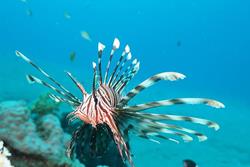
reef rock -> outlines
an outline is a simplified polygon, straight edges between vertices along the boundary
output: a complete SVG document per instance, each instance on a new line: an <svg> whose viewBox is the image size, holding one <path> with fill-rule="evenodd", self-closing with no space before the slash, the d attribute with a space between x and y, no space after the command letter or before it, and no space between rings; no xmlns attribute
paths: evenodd
<svg viewBox="0 0 250 167"><path fill-rule="evenodd" d="M35 166L38 167L43 166L54 167L54 166L58 167L83 166L76 160L72 161L67 157L65 153L66 149L66 145L70 138L70 135L64 132L61 126L60 120L54 115L48 114L36 119L32 119L32 114L24 101L7 101L0 103L0 139L4 141L12 153L13 156L10 158L14 166L19 167L31 167Z"/></svg>

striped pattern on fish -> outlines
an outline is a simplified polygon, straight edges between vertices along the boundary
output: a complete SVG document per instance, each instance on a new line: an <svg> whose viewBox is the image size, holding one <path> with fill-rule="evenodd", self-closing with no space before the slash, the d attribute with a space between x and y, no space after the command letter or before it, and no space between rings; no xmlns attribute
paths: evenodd
<svg viewBox="0 0 250 167"><path fill-rule="evenodd" d="M72 106L74 110L66 116L71 123L76 119L81 120L84 124L75 130L73 134L66 153L70 156L77 145L75 143L82 139L83 144L88 141L91 141L90 151L95 152L99 149L106 149L97 145L103 141L102 137L99 133L108 133L112 138L124 163L128 160L130 166L134 166L128 144L125 138L128 138L128 133L131 132L138 136L154 142L159 143L158 138L168 140L177 143L181 141L188 142L192 141L194 136L200 141L207 140L207 136L195 130L172 124L166 123L169 121L180 121L193 123L203 125L218 130L220 125L210 120L187 116L147 113L142 112L142 111L158 107L185 104L202 104L217 108L224 108L225 106L220 102L212 99L202 98L179 98L156 101L132 106L128 105L129 101L144 90L163 80L170 81L175 81L184 79L185 75L175 72L165 72L154 75L142 82L132 89L124 96L124 89L138 72L140 67L140 62L136 59L132 59L130 48L127 44L110 73L110 68L112 68L112 61L116 55L116 51L120 46L120 41L115 37L103 78L102 71L103 52L106 46L98 42L98 59L97 64L93 61L93 76L92 89L91 94L87 92L84 87L70 72L65 72L68 76L78 88L82 94L82 98L77 97L41 68L20 52L16 50L16 55L24 60L31 65L48 79L51 83L31 75L27 75L28 83L37 83L50 89L57 94L49 94L54 101L67 103ZM92 139L87 140L88 137ZM92 126L92 129L88 126Z"/></svg>
<svg viewBox="0 0 250 167"><path fill-rule="evenodd" d="M130 99L131 99L145 89L153 85L159 81L164 80L174 81L180 79L184 79L185 77L185 75L179 73L173 72L164 72L155 75L147 79L138 85L133 89L127 93L127 95L122 98L121 103L123 104L127 104Z"/></svg>

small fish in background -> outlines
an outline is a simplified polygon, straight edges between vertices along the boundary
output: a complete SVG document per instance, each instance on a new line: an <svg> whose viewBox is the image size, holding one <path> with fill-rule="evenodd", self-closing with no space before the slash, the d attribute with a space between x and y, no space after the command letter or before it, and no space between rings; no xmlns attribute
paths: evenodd
<svg viewBox="0 0 250 167"><path fill-rule="evenodd" d="M28 1L26 0L19 0L24 3L25 3L25 5L28 9L26 11L27 16L32 16L33 14L32 10L28 7Z"/></svg>
<svg viewBox="0 0 250 167"><path fill-rule="evenodd" d="M198 166L193 160L187 159L185 160L183 160L183 164L184 166L182 167L198 167Z"/></svg>
<svg viewBox="0 0 250 167"><path fill-rule="evenodd" d="M76 54L74 51L70 53L69 58L72 63L75 59L76 55Z"/></svg>
<svg viewBox="0 0 250 167"><path fill-rule="evenodd" d="M69 12L65 11L64 14L65 19L71 19L71 14L70 16Z"/></svg>
<svg viewBox="0 0 250 167"><path fill-rule="evenodd" d="M179 47L182 45L182 44L180 40L178 40L176 44L178 48Z"/></svg>
<svg viewBox="0 0 250 167"><path fill-rule="evenodd" d="M80 33L82 37L83 38L88 41L92 41L92 40L88 32L86 31L81 31Z"/></svg>
<svg viewBox="0 0 250 167"><path fill-rule="evenodd" d="M27 9L26 12L26 13L28 16L32 16L33 14L32 10L31 9Z"/></svg>

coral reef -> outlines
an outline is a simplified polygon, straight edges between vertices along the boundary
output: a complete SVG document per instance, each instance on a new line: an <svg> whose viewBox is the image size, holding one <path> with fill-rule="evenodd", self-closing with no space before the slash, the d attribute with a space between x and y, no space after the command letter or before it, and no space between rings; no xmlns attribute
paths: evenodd
<svg viewBox="0 0 250 167"><path fill-rule="evenodd" d="M65 155L66 149L66 145L70 138L70 135L64 132L61 126L59 118L54 115L50 114L42 114L38 119L34 120L32 117L32 112L24 101L6 101L0 103L0 139L4 141L11 152L13 156L9 158L15 167L31 167L35 166L38 167L43 166L54 167L58 167L83 166L76 160L71 160ZM39 105L35 105L40 107L44 103L39 102ZM35 111L43 112L42 108L38 108L40 109Z"/></svg>
<svg viewBox="0 0 250 167"><path fill-rule="evenodd" d="M4 147L3 143L4 142L0 140L0 167L13 167L11 164L10 160L8 159L9 155L10 157L11 155L7 148Z"/></svg>
<svg viewBox="0 0 250 167"><path fill-rule="evenodd" d="M45 93L45 94L40 95L38 99L35 101L31 107L31 111L34 113L37 113L39 115L43 115L52 113L59 110L59 107L61 103L59 101L58 103L54 101L49 97L49 93Z"/></svg>

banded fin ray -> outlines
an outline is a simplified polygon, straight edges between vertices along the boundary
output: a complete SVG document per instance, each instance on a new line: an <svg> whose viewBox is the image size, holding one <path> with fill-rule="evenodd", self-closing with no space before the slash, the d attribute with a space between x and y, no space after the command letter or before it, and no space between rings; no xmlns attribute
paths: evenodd
<svg viewBox="0 0 250 167"><path fill-rule="evenodd" d="M222 108L226 107L220 102L215 100L203 98L175 98L177 99L172 99L157 101L141 104L136 105L132 106L127 106L121 109L118 108L117 110L123 110L136 112L137 111L141 111L154 108L163 106L167 106L183 104L203 104L207 105L211 107L218 108Z"/></svg>
<svg viewBox="0 0 250 167"><path fill-rule="evenodd" d="M203 141L207 140L207 136L197 131L183 127L175 125L163 123L161 122L151 121L153 122L158 126L164 128L172 129L185 132L186 133L193 135L197 137L199 141Z"/></svg>
<svg viewBox="0 0 250 167"><path fill-rule="evenodd" d="M37 83L49 88L54 91L68 99L74 103L79 105L81 102L77 100L74 99L70 96L64 92L58 89L46 82L34 76L30 75L26 75L26 77L29 83Z"/></svg>
<svg viewBox="0 0 250 167"><path fill-rule="evenodd" d="M218 124L212 121L205 119L195 117L185 116L174 115L166 114L156 114L150 113L132 112L126 112L126 114L135 115L136 113L137 117L141 117L143 119L148 119L154 121L180 121L189 122L197 124L204 125L210 128L212 128L217 131L220 128Z"/></svg>
<svg viewBox="0 0 250 167"><path fill-rule="evenodd" d="M179 141L173 138L167 137L157 133L147 133L146 137L147 136L150 136L157 137L157 138L166 140L176 143L177 144L181 143ZM153 142L155 142L155 139L151 140L153 139L148 137L149 140ZM158 143L160 143L159 141Z"/></svg>
<svg viewBox="0 0 250 167"><path fill-rule="evenodd" d="M140 62L137 62L131 70L127 75L125 78L124 76L124 78L121 82L121 83L117 89L118 92L120 93L123 89L130 81L135 75L139 70L140 66Z"/></svg>
<svg viewBox="0 0 250 167"><path fill-rule="evenodd" d="M72 155L72 153L75 149L75 145L76 145L75 141L79 138L81 132L82 133L83 133L85 128L86 128L86 124L82 124L84 125L81 125L74 131L70 141L69 142L67 146L66 155L69 157L73 156Z"/></svg>
<svg viewBox="0 0 250 167"><path fill-rule="evenodd" d="M117 73L111 83L112 87L113 87L115 80L116 82L119 75L121 76L122 74L122 70L123 72L124 67L127 63L130 59L131 61L132 55L130 51L127 55L127 56L123 61L121 64L119 69Z"/></svg>
<svg viewBox="0 0 250 167"><path fill-rule="evenodd" d="M116 37L113 42L113 46L111 51L108 63L106 67L105 78L104 79L104 83L106 83L108 76L111 63L113 56L116 50L119 49L120 45L120 42Z"/></svg>
<svg viewBox="0 0 250 167"><path fill-rule="evenodd" d="M120 76L119 79L111 86L115 89L118 89L116 88L120 86L117 85L121 84L122 80L124 80L127 76L130 72L131 74L131 72L136 64L138 63L138 60L136 59L135 58L132 62Z"/></svg>
<svg viewBox="0 0 250 167"><path fill-rule="evenodd" d="M117 120L119 123L120 129L128 129L128 131L130 131L134 132L135 135L144 139L147 139L153 142L160 143L159 141L152 138L150 137L155 137L170 141L179 144L180 142L178 140L173 138L164 136L158 133L152 132L146 132L145 128L142 128L146 126L137 126L141 124L136 124L139 123L143 124L141 119L139 117L131 118L135 116L127 115L125 116L129 119L128 121L122 120ZM124 112L123 114L125 114Z"/></svg>
<svg viewBox="0 0 250 167"><path fill-rule="evenodd" d="M126 96L123 97L120 103L123 104L127 104L129 100L130 100L135 96L145 89L150 87L156 83L162 80L164 80L175 81L180 79L184 79L186 76L180 73L174 72L164 72L152 76L145 80L139 84L134 88L128 92Z"/></svg>
<svg viewBox="0 0 250 167"><path fill-rule="evenodd" d="M96 76L97 76L96 63L94 62L92 62L93 70L93 79L92 88L93 96L96 103L97 99L95 94L96 90L96 83L97 85Z"/></svg>
<svg viewBox="0 0 250 167"><path fill-rule="evenodd" d="M203 141L207 139L207 136L206 136L201 133L194 130L171 124L155 121L156 120L158 119L154 118L154 114L147 114L151 116L145 116L140 113L126 113L125 115L131 119L133 119L129 122L133 125L134 124L134 129L142 129L141 131L145 132L157 133L158 136L160 134L158 133L163 133L176 135L182 137L185 142L189 142L192 141L192 137L191 137L179 132L184 132L188 134L196 136L199 140L199 141ZM196 121L196 119L191 117L190 119L191 119L194 121ZM133 123L134 120L137 123L135 124ZM208 120L204 120L207 121L208 123ZM169 121L169 116L168 119Z"/></svg>
<svg viewBox="0 0 250 167"><path fill-rule="evenodd" d="M102 83L102 64L101 66L102 60L102 55L104 48L105 50L105 45L103 45L103 44L99 42L98 45L98 69L100 78L99 79L101 85Z"/></svg>
<svg viewBox="0 0 250 167"><path fill-rule="evenodd" d="M189 142L193 141L193 139L190 135L180 132L172 130L166 128L158 127L155 126L155 127L151 125L151 127L144 128L143 131L148 135L154 136L158 137L156 136L161 134L160 133L169 135L176 136L180 137L184 142ZM169 138L168 136L167 138Z"/></svg>
<svg viewBox="0 0 250 167"><path fill-rule="evenodd" d="M131 129L134 131L137 136L148 140L154 142L159 143L157 144L161 143L157 140L152 138L153 137L155 137L166 140L173 142L177 144L181 143L176 139L169 137L167 137L155 132L146 132L146 130L139 130L135 128Z"/></svg>
<svg viewBox="0 0 250 167"><path fill-rule="evenodd" d="M126 45L123 52L122 53L122 54L119 59L114 69L108 82L109 87L110 86L112 81L113 81L115 75L117 71L117 70L122 62L124 57L125 57L125 55L130 53L130 47L127 45Z"/></svg>
<svg viewBox="0 0 250 167"><path fill-rule="evenodd" d="M82 85L71 73L66 71L66 73L74 83L80 90L85 97L87 94L87 93Z"/></svg>
<svg viewBox="0 0 250 167"><path fill-rule="evenodd" d="M49 96L52 100L58 103L59 102L63 102L75 107L79 105L79 103L74 102L70 100L63 98L54 94L50 93Z"/></svg>
<svg viewBox="0 0 250 167"><path fill-rule="evenodd" d="M66 94L68 94L68 96L72 96L70 97L78 101L79 99L76 97L68 90L62 85L52 77L40 67L33 62L27 57L20 52L16 50L15 52L17 56L21 58L25 61L30 64L41 73L50 80L54 83L60 88L64 91L65 91Z"/></svg>

